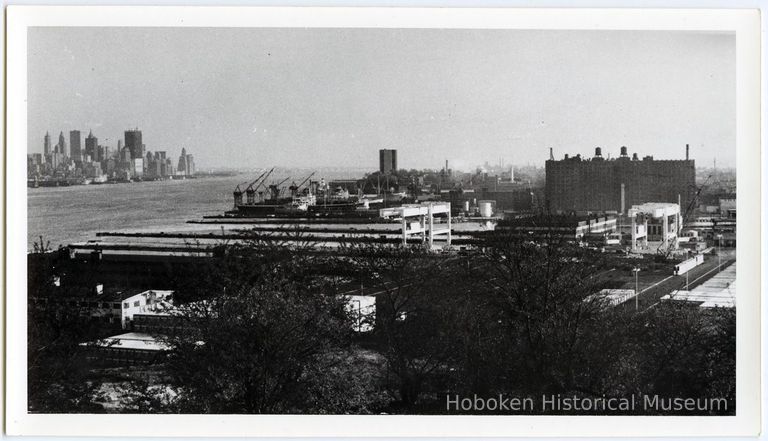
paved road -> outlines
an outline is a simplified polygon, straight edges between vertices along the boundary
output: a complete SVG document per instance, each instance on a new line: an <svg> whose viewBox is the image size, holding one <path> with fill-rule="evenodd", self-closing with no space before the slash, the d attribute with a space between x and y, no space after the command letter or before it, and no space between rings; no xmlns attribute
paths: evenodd
<svg viewBox="0 0 768 441"><path fill-rule="evenodd" d="M671 275L650 285L646 284L640 286L640 295L638 299L639 310L646 310L657 305L661 297L675 290L681 289L685 289L686 281L686 275L677 276ZM717 256L707 256L704 263L694 268L688 272L688 288L692 289L701 284L713 276L718 273L718 261ZM725 268L735 261L735 258L723 256L722 261L721 268ZM618 306L624 308L635 309L635 299L633 298Z"/></svg>

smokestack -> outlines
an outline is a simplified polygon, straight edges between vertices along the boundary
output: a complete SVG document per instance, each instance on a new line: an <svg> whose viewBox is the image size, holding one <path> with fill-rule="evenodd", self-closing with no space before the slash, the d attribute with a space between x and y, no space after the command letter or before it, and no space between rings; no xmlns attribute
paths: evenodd
<svg viewBox="0 0 768 441"><path fill-rule="evenodd" d="M689 160L689 144L686 144L686 152L685 159L688 160Z"/></svg>
<svg viewBox="0 0 768 441"><path fill-rule="evenodd" d="M627 157L627 148L626 146L622 146L620 149L620 156L623 157Z"/></svg>
<svg viewBox="0 0 768 441"><path fill-rule="evenodd" d="M553 148L550 147L550 160L554 160L553 152Z"/></svg>
<svg viewBox="0 0 768 441"><path fill-rule="evenodd" d="M448 161L446 158L445 163L445 170L447 173L448 169Z"/></svg>
<svg viewBox="0 0 768 441"><path fill-rule="evenodd" d="M621 215L624 215L625 211L625 184L623 183L621 183Z"/></svg>

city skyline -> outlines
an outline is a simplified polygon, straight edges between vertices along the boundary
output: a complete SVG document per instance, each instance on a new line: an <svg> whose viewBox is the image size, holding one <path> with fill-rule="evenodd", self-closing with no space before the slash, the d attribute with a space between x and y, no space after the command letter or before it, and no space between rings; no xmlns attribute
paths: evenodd
<svg viewBox="0 0 768 441"><path fill-rule="evenodd" d="M358 29L260 29L32 28L29 33L29 153L42 151L46 127L86 127L104 133L122 133L125 126L141 126L149 150L191 149L206 167L258 168L274 165L309 167L366 165L376 170L378 149L398 149L402 168L441 168L446 158L456 169L469 169L485 161L543 165L553 147L557 159L566 154L589 155L596 146L616 157L620 147L659 159L681 159L687 143L697 164L735 167L735 35L711 32ZM117 55L147 68L125 71ZM104 144L115 148L118 138L104 137ZM52 64L61 67L52 71L43 67Z"/></svg>
<svg viewBox="0 0 768 441"><path fill-rule="evenodd" d="M57 130L46 130L39 140L40 149L30 148L28 154L38 153L42 154L46 154L46 145L50 143L50 133L58 133L65 135L69 133L70 140L67 144L65 136L65 144L67 156L77 160L77 154L72 151L72 138L76 132L81 137L79 145L80 149L79 153L81 156L87 147L84 143L92 136L97 146L104 147L108 147L111 154L118 154L120 150L125 146L125 132L142 131L140 127L124 128L122 137L107 137L101 138L100 132L94 133L94 129L88 128L87 130L79 128L68 128ZM166 152L171 156L180 154L186 147L182 145L168 148L157 146L151 149L147 147L146 151L155 152ZM107 142L99 142L100 138ZM86 132L89 134L82 137Z"/></svg>

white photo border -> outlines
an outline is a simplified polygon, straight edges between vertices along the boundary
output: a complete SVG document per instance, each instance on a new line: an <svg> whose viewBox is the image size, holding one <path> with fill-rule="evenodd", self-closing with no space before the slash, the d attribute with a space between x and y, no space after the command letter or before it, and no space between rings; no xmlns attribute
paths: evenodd
<svg viewBox="0 0 768 441"><path fill-rule="evenodd" d="M761 186L760 17L758 9L584 9L312 7L44 6L9 6L6 11L6 279L6 433L12 435L63 436L292 436L461 437L522 436L756 436L760 431L761 397L760 295L761 291ZM737 85L737 183L739 286L737 322L737 408L735 416L714 417L684 416L409 416L219 415L28 414L26 380L26 306L27 202L25 166L27 147L27 28L35 26L212 27L418 28L719 31L736 33Z"/></svg>

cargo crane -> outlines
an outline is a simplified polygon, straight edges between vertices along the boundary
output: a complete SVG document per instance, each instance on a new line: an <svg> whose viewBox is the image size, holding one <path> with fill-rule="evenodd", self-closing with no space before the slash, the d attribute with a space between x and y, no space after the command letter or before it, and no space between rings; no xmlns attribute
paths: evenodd
<svg viewBox="0 0 768 441"><path fill-rule="evenodd" d="M237 185L233 193L234 197L235 207L242 204L242 199L243 191L240 186L244 186L250 182L246 181ZM251 188L253 184L262 178L267 172L264 172L255 180L249 184L248 188Z"/></svg>
<svg viewBox="0 0 768 441"><path fill-rule="evenodd" d="M234 197L234 207L237 208L237 206L242 205L243 201L243 191L241 190L241 186L243 186L249 182L245 180L245 182L238 184L235 189L233 193Z"/></svg>
<svg viewBox="0 0 768 441"><path fill-rule="evenodd" d="M688 205L684 214L682 218L683 226L690 213L692 213L703 189L706 188L709 182L712 178L712 175L710 174L702 185L698 187L696 192L694 196Z"/></svg>
<svg viewBox="0 0 768 441"><path fill-rule="evenodd" d="M272 184L268 186L269 190L270 198L273 200L278 200L282 192L280 186L286 182L291 177L288 177L276 184Z"/></svg>
<svg viewBox="0 0 768 441"><path fill-rule="evenodd" d="M302 181L298 185L294 184L289 187L291 191L291 196L294 197L298 194L298 190L313 176L314 176L316 172L313 172Z"/></svg>
<svg viewBox="0 0 768 441"><path fill-rule="evenodd" d="M255 203L255 196L256 192L263 184L266 180L271 174L275 168L273 168L264 173L255 180L249 184L249 185L246 189L246 194L247 204L251 204L251 205ZM254 185L258 182L258 184L254 189Z"/></svg>
<svg viewBox="0 0 768 441"><path fill-rule="evenodd" d="M710 180L712 179L712 175L710 174L702 185L695 187L696 191L681 217L681 223L680 221L681 228L684 227L685 223L689 216L694 212L696 204L700 197L701 192L707 187ZM663 243L658 247L657 252L667 258L670 256L677 243L677 238L669 243L666 249L663 248ZM678 231L678 237L681 232L682 231Z"/></svg>

